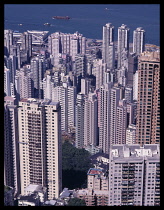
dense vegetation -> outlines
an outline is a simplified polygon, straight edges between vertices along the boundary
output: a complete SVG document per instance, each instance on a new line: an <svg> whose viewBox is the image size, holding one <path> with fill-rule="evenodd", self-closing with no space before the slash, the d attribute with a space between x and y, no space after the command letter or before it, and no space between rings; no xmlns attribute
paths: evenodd
<svg viewBox="0 0 164 210"><path fill-rule="evenodd" d="M62 146L62 188L66 187L70 189L72 189L86 187L87 179L87 172L92 165L91 165L89 157L91 157L90 156L89 152L84 149L80 149L76 148L71 144L67 141L65 141Z"/></svg>
<svg viewBox="0 0 164 210"><path fill-rule="evenodd" d="M86 206L85 200L77 198L71 198L68 203L68 206Z"/></svg>

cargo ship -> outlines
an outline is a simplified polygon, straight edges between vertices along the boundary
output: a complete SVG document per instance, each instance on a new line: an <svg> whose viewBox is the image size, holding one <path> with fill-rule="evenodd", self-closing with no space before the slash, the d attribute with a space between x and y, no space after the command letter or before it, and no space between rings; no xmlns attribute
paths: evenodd
<svg viewBox="0 0 164 210"><path fill-rule="evenodd" d="M52 19L63 19L67 20L72 19L68 16L53 16Z"/></svg>

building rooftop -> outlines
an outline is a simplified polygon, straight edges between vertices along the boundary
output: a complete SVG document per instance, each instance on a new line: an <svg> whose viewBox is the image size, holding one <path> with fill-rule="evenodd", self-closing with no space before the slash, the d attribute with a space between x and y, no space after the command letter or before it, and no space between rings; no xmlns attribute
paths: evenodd
<svg viewBox="0 0 164 210"><path fill-rule="evenodd" d="M39 185L29 184L26 188L25 190L28 192L32 192L36 191L39 192L37 191L42 191L42 189L43 189L41 185Z"/></svg>
<svg viewBox="0 0 164 210"><path fill-rule="evenodd" d="M103 173L102 169L90 168L87 174L88 175L99 175Z"/></svg>
<svg viewBox="0 0 164 210"><path fill-rule="evenodd" d="M130 144L132 145L124 144L126 145L122 144L123 145L116 144L118 145L112 145L111 149L110 150L110 159L117 159L120 161L131 160L134 159L135 161L137 157L137 160L142 160L146 158L147 159L157 159L157 161L160 157L160 151L159 144L153 144L143 145L143 147L142 147L138 144Z"/></svg>
<svg viewBox="0 0 164 210"><path fill-rule="evenodd" d="M151 51L153 52L149 51L144 51L144 52L140 54L139 59L139 61L145 61L156 62L160 62L160 52L158 51Z"/></svg>

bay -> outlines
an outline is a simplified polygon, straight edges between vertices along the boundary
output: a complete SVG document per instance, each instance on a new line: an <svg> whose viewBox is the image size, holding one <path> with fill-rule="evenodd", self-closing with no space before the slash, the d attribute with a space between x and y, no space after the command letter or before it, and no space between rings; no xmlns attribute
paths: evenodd
<svg viewBox="0 0 164 210"><path fill-rule="evenodd" d="M98 39L102 39L102 29L105 24L109 22L113 24L115 28L115 42L117 39L118 27L125 23L130 29L130 42L132 42L133 32L137 27L142 27L146 32L146 43L154 44L160 46L160 4L4 4L4 28L7 29L17 30L23 32L29 30L45 30L50 32L48 33L53 33L57 31L60 31L64 33L73 33L77 31L83 35L88 38ZM52 16L69 16L72 18L69 20L60 20L52 19ZM43 26L47 21L52 26ZM19 26L20 22L23 26Z"/></svg>

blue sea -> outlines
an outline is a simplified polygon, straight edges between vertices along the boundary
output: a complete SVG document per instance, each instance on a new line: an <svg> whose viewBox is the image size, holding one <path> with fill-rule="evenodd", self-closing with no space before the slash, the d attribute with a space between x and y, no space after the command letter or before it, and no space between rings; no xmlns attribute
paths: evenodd
<svg viewBox="0 0 164 210"><path fill-rule="evenodd" d="M66 33L73 33L77 31L83 35L88 38L98 39L102 39L102 30L103 26L107 23L112 23L115 28L115 41L117 41L117 37L118 29L122 24L126 24L130 29L130 42L132 42L133 32L137 27L142 27L146 32L146 43L154 44L160 46L160 4L5 4L4 9L4 28L7 29L18 30L19 32L23 32L29 30L45 30L50 32L48 33L53 33L59 31ZM52 19L52 16L69 16L72 18L69 20L60 20ZM47 22L53 25L49 26L43 26ZM23 26L19 26L20 22Z"/></svg>

